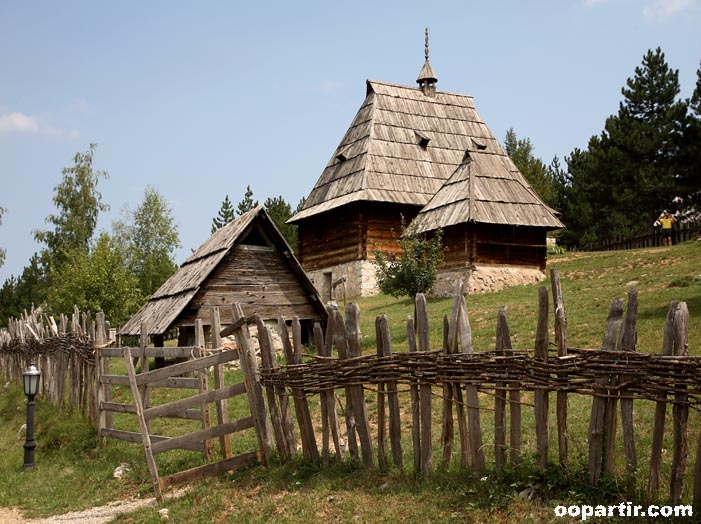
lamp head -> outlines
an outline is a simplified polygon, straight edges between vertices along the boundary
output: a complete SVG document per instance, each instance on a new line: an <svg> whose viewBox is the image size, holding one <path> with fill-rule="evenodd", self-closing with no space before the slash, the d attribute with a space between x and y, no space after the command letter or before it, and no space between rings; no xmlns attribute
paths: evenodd
<svg viewBox="0 0 701 524"><path fill-rule="evenodd" d="M41 373L38 369L34 364L30 364L30 366L24 371L23 376L23 381L24 391L25 395L33 397L38 393L40 379Z"/></svg>

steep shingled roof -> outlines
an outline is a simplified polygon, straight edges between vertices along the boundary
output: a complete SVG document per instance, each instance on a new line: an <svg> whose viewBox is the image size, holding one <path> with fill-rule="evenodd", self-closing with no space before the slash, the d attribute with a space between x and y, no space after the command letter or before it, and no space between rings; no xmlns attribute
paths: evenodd
<svg viewBox="0 0 701 524"><path fill-rule="evenodd" d="M195 296L207 278L231 250L243 240L244 235L255 220L259 220L265 227L266 232L279 251L289 253L288 262L291 270L308 293L317 297L314 304L321 304L318 293L297 260L292 254L292 250L263 207L257 206L216 231L181 265L179 270L167 280L163 284L149 299L147 303L119 330L121 335L135 335L140 333L141 322L146 322L149 327L149 334L162 334L166 331ZM325 316L325 310L320 315Z"/></svg>
<svg viewBox="0 0 701 524"><path fill-rule="evenodd" d="M491 153L478 147L466 152L463 161L450 178L419 213L412 223L412 227L416 227L418 232L424 232L461 223L469 222L544 227L550 229L556 229L564 227L551 208L545 205L507 155Z"/></svg>
<svg viewBox="0 0 701 524"><path fill-rule="evenodd" d="M421 89L368 80L366 98L342 140L307 199L304 208L289 221L293 223L355 201L390 202L424 206L458 167L474 139L485 145L486 151L504 155L503 150L475 109L472 96L436 92L434 96L426 96Z"/></svg>

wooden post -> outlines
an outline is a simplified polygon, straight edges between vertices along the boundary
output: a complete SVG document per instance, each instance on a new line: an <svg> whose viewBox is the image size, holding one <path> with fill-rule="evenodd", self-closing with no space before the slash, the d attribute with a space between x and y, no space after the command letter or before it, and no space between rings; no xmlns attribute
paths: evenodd
<svg viewBox="0 0 701 524"><path fill-rule="evenodd" d="M215 350L222 348L220 311L218 307L211 307L211 339L212 349ZM229 422L227 399L221 399L216 402L216 409L218 426ZM214 387L216 391L224 388L225 384L224 367L220 364L216 364L213 369L214 371ZM226 460L232 456L231 441L231 435L227 434L220 436L220 450L222 455ZM259 340L263 337L259 332Z"/></svg>
<svg viewBox="0 0 701 524"><path fill-rule="evenodd" d="M346 429L347 433L346 438L351 459L355 461L359 460L359 454L357 438L357 432L355 411L353 405L352 387L346 385L345 390L345 401L346 399L345 409ZM335 321L334 343L337 349L340 360L345 360L349 358L348 351L348 342L346 336L346 330L342 315L338 309L333 309Z"/></svg>
<svg viewBox="0 0 701 524"><path fill-rule="evenodd" d="M693 492L693 513L697 515L701 514L701 431L700 429L697 443L697 447L694 471Z"/></svg>
<svg viewBox="0 0 701 524"><path fill-rule="evenodd" d="M656 402L656 407L651 448L650 471L647 490L648 499L652 500L659 488L659 478L661 462L661 454L663 445L666 410L666 400L664 397ZM671 301L665 323L662 351L662 356L671 356L673 353L674 341L674 318L678 303L677 301Z"/></svg>
<svg viewBox="0 0 701 524"><path fill-rule="evenodd" d="M337 457L341 461L345 452L341 437L341 433L335 400L335 390L332 389L326 392L327 410L331 432L331 436L333 441ZM328 358L332 357L332 352L335 338L336 324L336 317L334 310L328 309L328 316L326 337L324 341L324 351L323 355Z"/></svg>
<svg viewBox="0 0 701 524"><path fill-rule="evenodd" d="M509 409L510 429L509 433L510 461L512 465L516 465L520 463L521 438L521 401L518 381L512 381L508 383L509 392ZM504 351L504 355L508 357L513 357L512 342L507 317L507 311L505 306L499 309L498 321L499 329L501 335L497 340L497 344L500 344Z"/></svg>
<svg viewBox="0 0 701 524"><path fill-rule="evenodd" d="M673 407L673 448L672 469L670 483L670 504L680 504L682 499L683 481L686 470L688 445L687 426L689 410L687 394L682 391L686 389L686 385L676 385L678 391L675 395L675 403ZM674 316L674 339L673 352L674 356L688 356L688 324L689 312L685 302L680 302Z"/></svg>
<svg viewBox="0 0 701 524"><path fill-rule="evenodd" d="M362 385L355 385L351 387L353 399L358 436L361 444L361 452L364 465L368 467L374 467L374 455L371 435ZM356 303L349 303L346 307L346 333L348 344L348 354L349 358L353 358L361 356L360 310Z"/></svg>
<svg viewBox="0 0 701 524"><path fill-rule="evenodd" d="M308 405L306 398L304 388L292 387L292 393L296 416L300 433L303 455L305 459L311 462L318 462L320 458L314 436L314 432ZM290 342L288 329L284 318L278 316L278 330L282 341L288 369L302 362L297 360L295 350Z"/></svg>
<svg viewBox="0 0 701 524"><path fill-rule="evenodd" d="M548 425L549 407L549 395L545 386L539 386L534 393L535 404L536 434L537 447L539 458L539 465L542 471L547 468L548 459L549 437ZM539 305L539 313L536 333L535 346L535 358L543 363L547 363L548 357L548 309L549 309L547 288L541 286L538 291Z"/></svg>
<svg viewBox="0 0 701 524"><path fill-rule="evenodd" d="M478 472L483 472L486 467L480 423L479 408L479 400L477 386L468 384L466 387L466 395L469 433L470 453L473 468ZM473 354L474 350L467 306L464 297L461 296L460 307L460 313L458 319L458 326L460 334L461 349L463 354Z"/></svg>
<svg viewBox="0 0 701 524"><path fill-rule="evenodd" d="M144 408L141 399L141 394L139 391L136 380L136 375L132 359L131 351L127 346L125 354L125 360L129 381L131 391L134 401L136 413L139 423L147 466L148 466L156 498L160 505L163 501L163 497L157 467L153 456L152 445L148 428L143 414Z"/></svg>
<svg viewBox="0 0 701 524"><path fill-rule="evenodd" d="M322 449L321 456L323 465L328 466L330 462L330 417L328 411L329 408L327 399L328 390L320 390L320 403L322 430ZM316 351L318 356L324 357L325 348L323 331L318 322L315 322L313 329L313 338Z"/></svg>
<svg viewBox="0 0 701 524"><path fill-rule="evenodd" d="M393 462L397 468L403 469L403 456L401 444L401 414L400 410L397 384L396 380L387 380L387 393L389 408L389 433ZM392 356L391 338L388 319L385 315L380 315L380 333L382 341L383 356L388 357Z"/></svg>
<svg viewBox="0 0 701 524"><path fill-rule="evenodd" d="M590 483L594 486L598 485L604 463L608 435L606 428L611 426L606 424L607 399L604 395L608 394L609 376L602 376L596 379L597 390L592 402L592 408L590 420L588 441L589 445L589 462L588 466ZM623 299L614 299L611 305L606 324L602 346L602 350L611 352L615 349L621 327L623 310Z"/></svg>
<svg viewBox="0 0 701 524"><path fill-rule="evenodd" d="M385 402L385 383L381 380L377 385L378 389L377 404L377 416L378 438L377 446L378 448L378 467L384 471L387 467L387 454L386 452L387 428ZM383 356L383 342L380 325L380 318L378 315L375 322L377 354L379 358Z"/></svg>
<svg viewBox="0 0 701 524"><path fill-rule="evenodd" d="M431 383L427 380L421 380L422 372L416 372L419 379L419 395L421 427L421 473L425 478L429 476L432 463L432 444L431 439L432 425L431 418L432 414L431 409ZM416 295L416 318L418 334L418 349L422 352L430 352L429 329L427 307L425 296L421 293Z"/></svg>
<svg viewBox="0 0 701 524"><path fill-rule="evenodd" d="M272 444L271 431L268 420L263 396L262 387L259 378L257 360L247 323L244 323L234 332L239 349L241 367L246 385L247 393L255 428L260 454L259 460L265 464L270 460ZM231 307L232 323L246 319L240 304L235 302Z"/></svg>
<svg viewBox="0 0 701 524"><path fill-rule="evenodd" d="M420 409L419 387L417 380L412 379L410 386L411 407L412 419L412 437L414 464L414 472L417 476L421 470L421 432ZM417 347L415 333L414 322L412 316L407 316L407 338L409 351L413 353L417 352ZM415 376L419 375L415 370Z"/></svg>
<svg viewBox="0 0 701 524"><path fill-rule="evenodd" d="M195 319L195 345L197 348L195 358L201 358L205 356L205 340L202 319ZM198 369L196 373L199 380L199 393L204 393L209 390L208 379L208 373L206 368L202 369ZM211 418L208 404L202 404L200 408L201 412L202 429L205 430L211 426ZM204 443L203 452L206 461L211 461L213 456L213 449L211 440L207 439Z"/></svg>
<svg viewBox="0 0 701 524"><path fill-rule="evenodd" d="M296 442L290 413L288 407L288 399L284 386L266 386L266 393L268 400L268 406L271 416L271 421L277 448L283 458L289 458L296 453ZM265 368L274 370L278 367L270 333L264 322L260 317L256 317L256 323L258 331L262 365Z"/></svg>
<svg viewBox="0 0 701 524"><path fill-rule="evenodd" d="M637 469L637 456L635 446L633 412L633 400L626 397L624 388L620 404L623 437L624 443L624 451L626 459L626 469L627 481L630 488L635 488L635 473ZM625 353L632 353L636 351L637 337L637 314L638 308L637 293L637 289L632 289L628 295L628 302L626 315L622 330L621 343L621 350ZM631 381L633 377L629 375L620 375L620 383L625 384Z"/></svg>
<svg viewBox="0 0 701 524"><path fill-rule="evenodd" d="M452 452L454 437L453 402L453 388L451 383L445 381L442 388L443 396L443 411L441 436L442 456L441 467L446 470L449 468ZM451 353L452 349L449 339L451 335L450 322L446 314L443 320L443 353L447 355ZM457 315L455 315L455 324L457 324ZM456 327L452 329L456 333Z"/></svg>
<svg viewBox="0 0 701 524"><path fill-rule="evenodd" d="M551 282L555 323L555 336L557 347L557 352L558 358L566 357L568 352L567 343L567 323L560 277L560 273L558 269L551 269ZM563 391L558 391L556 397L556 406L557 420L559 461L561 466L567 466L568 462L567 410L567 393ZM562 381L566 381L566 374L559 374L558 379Z"/></svg>
<svg viewBox="0 0 701 524"><path fill-rule="evenodd" d="M147 372L149 369L148 359L146 356L146 348L148 347L149 339L149 328L147 322L142 322L140 325L140 348L142 353L141 364L141 373ZM147 384L144 384L140 389L141 396L143 405L145 408L149 408L151 404L150 399L150 390ZM146 421L146 425L150 432L150 421Z"/></svg>
<svg viewBox="0 0 701 524"><path fill-rule="evenodd" d="M494 444L495 462L496 469L501 469L505 463L506 441L506 382L498 381L495 385L495 398L494 402L495 408ZM500 306L498 314L496 332L496 352L497 358L505 356L503 327L505 323L506 311L505 306Z"/></svg>

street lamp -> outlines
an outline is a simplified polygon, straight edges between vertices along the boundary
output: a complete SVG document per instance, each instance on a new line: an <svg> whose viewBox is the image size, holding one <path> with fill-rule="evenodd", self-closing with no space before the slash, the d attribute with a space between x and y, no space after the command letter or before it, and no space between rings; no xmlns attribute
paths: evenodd
<svg viewBox="0 0 701 524"><path fill-rule="evenodd" d="M25 471L34 467L34 457L36 445L34 438L34 419L35 405L34 398L38 392L41 373L32 363L23 373L23 380L24 392L27 397L26 434L26 440L24 446L24 464L21 471Z"/></svg>

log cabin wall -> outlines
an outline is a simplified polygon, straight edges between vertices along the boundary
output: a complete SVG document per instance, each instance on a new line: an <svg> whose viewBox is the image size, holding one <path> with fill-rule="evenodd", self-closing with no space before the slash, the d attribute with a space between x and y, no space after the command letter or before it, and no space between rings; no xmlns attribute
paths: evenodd
<svg viewBox="0 0 701 524"><path fill-rule="evenodd" d="M359 260L362 252L362 223L358 205L348 205L303 221L298 224L298 259L307 272Z"/></svg>
<svg viewBox="0 0 701 524"><path fill-rule="evenodd" d="M199 291L174 324L178 326L193 326L196 319L201 319L205 325L209 325L211 318L211 307L220 306L222 324L231 324L231 312L228 305L240 302L246 315L258 314L265 319L273 319L280 315L287 319L297 316L301 319L318 319L319 315L312 305L312 299L291 271L281 253L273 247L240 244L232 249L213 272L202 284Z"/></svg>

